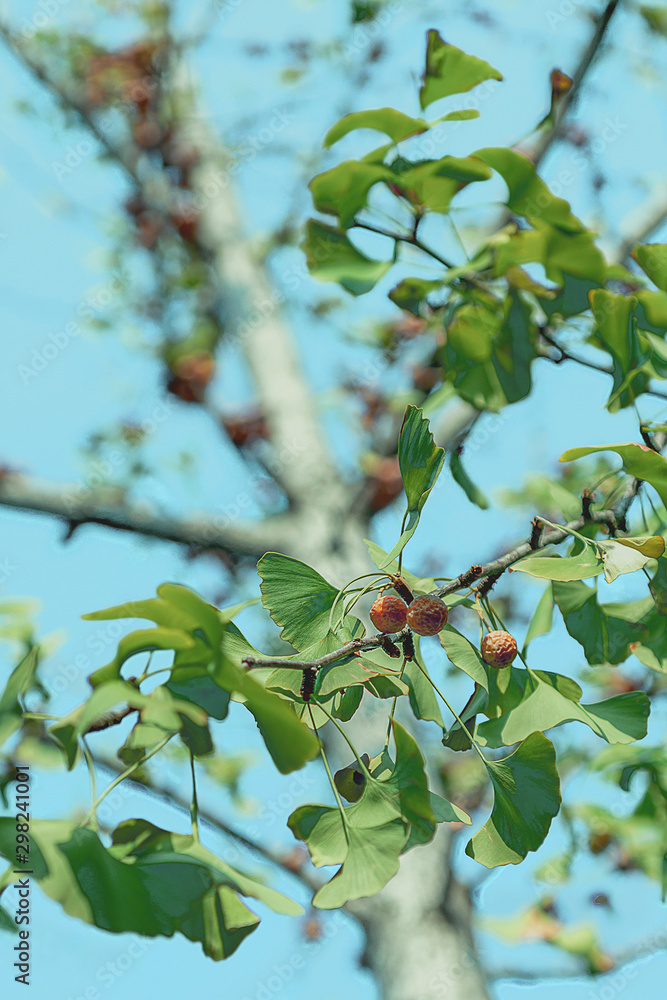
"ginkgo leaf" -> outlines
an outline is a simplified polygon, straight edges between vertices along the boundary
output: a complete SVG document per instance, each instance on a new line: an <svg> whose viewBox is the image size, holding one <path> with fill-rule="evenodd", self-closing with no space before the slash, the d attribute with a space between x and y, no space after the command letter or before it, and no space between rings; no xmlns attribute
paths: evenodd
<svg viewBox="0 0 667 1000"><path fill-rule="evenodd" d="M547 835L552 820L560 808L560 790L553 745L541 732L536 732L523 741L513 753L499 761L485 760L494 791L494 804L491 816L485 825L467 844L465 853L488 868L509 864L519 864L528 852L537 850Z"/></svg>
<svg viewBox="0 0 667 1000"><path fill-rule="evenodd" d="M667 460L661 455L644 444L632 442L628 443L597 446L576 447L568 450L560 457L559 462L569 462L599 452L612 451L618 454L622 459L624 471L638 479L642 480L653 486L663 503L667 506Z"/></svg>
<svg viewBox="0 0 667 1000"><path fill-rule="evenodd" d="M662 536L652 536L642 538L638 537L595 542L604 564L604 571L606 582L613 582L619 575L634 572L642 568L651 558L658 558L664 554L665 542Z"/></svg>

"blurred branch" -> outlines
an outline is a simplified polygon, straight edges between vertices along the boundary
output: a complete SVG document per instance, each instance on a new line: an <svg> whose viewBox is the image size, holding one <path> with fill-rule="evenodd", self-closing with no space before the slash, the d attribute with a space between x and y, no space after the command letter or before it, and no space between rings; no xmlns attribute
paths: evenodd
<svg viewBox="0 0 667 1000"><path fill-rule="evenodd" d="M200 805L199 810L199 819L242 844L246 848L295 877L311 890L316 891L321 884L307 872L300 869L287 860L287 852L283 855L264 846L223 821ZM156 781L152 778L146 780L130 774L125 780L135 784L145 792L166 802L185 812L190 812L190 801L171 788ZM125 767L110 757L93 755L95 764L117 775L124 772Z"/></svg>
<svg viewBox="0 0 667 1000"><path fill-rule="evenodd" d="M610 23L617 9L620 5L620 0L609 0L597 20L593 35L578 64L572 77L572 85L568 91L562 94L556 102L550 127L542 133L529 155L537 170L540 163L554 142L559 138L564 120L573 102L579 93L589 70L599 51Z"/></svg>
<svg viewBox="0 0 667 1000"><path fill-rule="evenodd" d="M611 973L617 973L627 966L643 958L653 957L666 949L655 941L662 932L660 930L654 937L649 936L647 944L638 944L608 956L614 964L610 969L593 973L589 970L582 968L575 970L529 970L504 967L489 971L489 977L495 981L502 980L512 980L518 983L548 980L567 980L578 979L583 982L594 978L598 979Z"/></svg>
<svg viewBox="0 0 667 1000"><path fill-rule="evenodd" d="M29 45L5 22L0 19L0 37L17 60L51 92L64 111L74 111L112 160L118 163L138 186L141 182L137 170L138 158L130 144L122 148L113 144L103 130L97 124L95 117L62 80L48 74L46 68L31 54Z"/></svg>
<svg viewBox="0 0 667 1000"><path fill-rule="evenodd" d="M583 982L591 976L582 969L569 970L565 969L527 970L509 967L488 970L489 977L492 981L507 980L517 983L532 983L544 981L570 980L577 979Z"/></svg>
<svg viewBox="0 0 667 1000"><path fill-rule="evenodd" d="M281 288L273 286L261 261L257 259L243 234L243 223L221 147L202 117L194 114L186 130L187 137L201 153L201 160L193 173L193 189L204 207L201 213L200 238L209 254L220 296L222 320L228 338L240 348L255 387L256 395L269 429L269 437L276 455L290 454L295 460L280 462L279 475L281 485L293 504L316 511L344 510L347 488L341 479L321 430L315 397L308 384L301 363L297 344L282 315L287 296Z"/></svg>
<svg viewBox="0 0 667 1000"><path fill-rule="evenodd" d="M281 314L286 295L269 282L264 264L254 256L242 231L242 221L233 191L229 157L196 105L195 88L182 61L175 60L170 82L172 90L190 101L185 127L175 120L173 129L180 130L202 155L193 175L193 194L201 206L200 231L193 243L198 247L214 278L219 306L219 320L225 331L225 339L240 346L255 386L259 403L266 416L270 439L276 456L276 478L292 502L302 507L344 510L345 488L320 429L316 406L300 364L297 348ZM121 146L112 143L97 124L95 117L73 88L59 80L30 52L30 47L8 26L0 22L0 36L19 60L51 91L63 108L75 112L111 158L123 168L148 205L162 211L169 209L170 193L165 177L141 159L131 141Z"/></svg>
<svg viewBox="0 0 667 1000"><path fill-rule="evenodd" d="M256 557L271 549L279 548L288 537L289 515L272 517L256 521L231 520L228 515L190 516L180 519L167 516L143 502L120 502L77 484L58 484L5 471L0 477L0 506L57 517L68 525L68 538L82 525L94 524L203 550L216 550L238 555Z"/></svg>
<svg viewBox="0 0 667 1000"><path fill-rule="evenodd" d="M626 235L614 253L614 259L620 263L626 263L635 245L646 242L660 229L667 223L667 196L664 185L660 185L651 197L634 213L635 223L630 234Z"/></svg>

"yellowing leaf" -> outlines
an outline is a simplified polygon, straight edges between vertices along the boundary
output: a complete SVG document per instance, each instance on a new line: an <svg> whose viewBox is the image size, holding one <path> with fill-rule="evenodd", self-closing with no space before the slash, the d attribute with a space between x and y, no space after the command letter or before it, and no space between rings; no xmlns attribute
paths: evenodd
<svg viewBox="0 0 667 1000"><path fill-rule="evenodd" d="M604 563L604 570L606 582L613 582L619 575L634 572L642 568L650 558L657 558L664 554L665 546L664 539L660 536L629 538L598 542L596 546Z"/></svg>
<svg viewBox="0 0 667 1000"><path fill-rule="evenodd" d="M654 536L639 536L631 538L621 538L615 540L620 544L627 546L640 552L650 558L658 558L664 554L665 550L665 539L661 536L658 535Z"/></svg>

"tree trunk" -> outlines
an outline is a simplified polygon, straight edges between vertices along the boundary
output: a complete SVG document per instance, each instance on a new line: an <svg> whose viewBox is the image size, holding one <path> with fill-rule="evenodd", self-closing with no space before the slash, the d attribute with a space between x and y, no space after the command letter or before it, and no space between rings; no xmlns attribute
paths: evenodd
<svg viewBox="0 0 667 1000"><path fill-rule="evenodd" d="M449 826L445 824L439 827L433 842L413 849L402 858L399 872L377 896L348 905L348 910L359 919L367 935L363 962L374 974L383 1000L488 1000L489 996L474 944L471 925L472 905L469 892L453 875L451 869L451 849L456 838Z"/></svg>

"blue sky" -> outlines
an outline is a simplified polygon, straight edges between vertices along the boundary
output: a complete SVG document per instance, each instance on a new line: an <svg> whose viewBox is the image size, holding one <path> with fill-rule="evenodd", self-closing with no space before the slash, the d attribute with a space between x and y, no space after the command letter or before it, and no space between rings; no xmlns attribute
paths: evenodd
<svg viewBox="0 0 667 1000"><path fill-rule="evenodd" d="M3 354L0 387L5 427L0 460L39 477L88 485L91 473L80 452L89 432L126 420L152 421L147 452L160 477L144 484L144 495L173 512L197 509L219 512L232 504L247 480L247 470L204 414L172 402L165 409L160 374L148 350L132 348L148 335L120 311L110 263L117 207L126 189L116 168L98 162L81 129L66 130L52 102L7 52L0 47L1 136L0 173L0 307ZM452 154L511 141L528 132L548 108L548 73L555 66L570 72L590 30L585 5L547 0L507 0L493 25L468 19L457 4L396 2L383 29L389 52L359 94L350 83L350 63L317 61L299 82L282 85L286 40L304 37L323 47L346 31L348 5L341 0L304 0L276 5L267 0L220 3L194 64L208 114L233 149L260 131L278 109L293 117L282 131L242 166L237 177L249 234L261 237L291 214L299 222L310 209L306 180L322 167L371 148L367 136L348 136L333 153L321 154L320 141L330 124L347 111L387 104L415 114L426 28L436 26L449 41L496 64L506 78L480 101L481 119L464 124L448 137ZM189 990L221 991L234 1000L265 1000L280 993L291 1000L373 1000L377 994L371 977L356 966L363 939L355 924L342 915L324 915L322 943L305 943L300 923L270 914L230 960L215 965L183 938L146 940L109 935L62 916L58 906L34 893L34 999L121 996L138 1000L150 989L175 997ZM82 613L151 594L162 580L179 580L211 598L221 589L219 571L211 561L187 561L176 548L87 527L62 544L62 527L52 521L3 509L0 557L12 567L0 587L0 598L32 595L41 601L40 634L62 633L61 644L45 668L46 679L59 690L55 711L67 711L87 695L86 674L110 658L117 637L79 619ZM545 164L546 179L574 175L563 194L610 244L654 185L665 182L665 82L658 73L666 43L648 42L635 12L618 14L619 47L595 68L575 114L599 141L595 163L610 179L597 201L569 146L553 153ZM509 409L498 433L481 433L467 454L467 470L487 494L518 487L530 472L550 473L566 447L636 439L636 417L628 410L611 417L603 408L609 388L605 376L537 363L533 397ZM287 310L334 449L350 466L358 450L358 431L334 394L342 372L362 373L377 360L370 348L351 344L344 332L364 333L373 318L396 315L386 299L394 274L369 297L346 301L333 327L315 324L305 305L336 294L336 288L305 280ZM458 570L512 542L525 529L523 516L495 504L488 512L469 506L454 483L444 480L432 496L407 561L417 569L427 555L440 559L443 572ZM328 795L320 768L310 764L302 780L279 776L263 761L259 742L239 709L219 733L226 751L255 753L241 788L249 810L235 819L250 824L271 845L293 844L283 821L295 805ZM617 882L618 911L595 915L608 945L647 940L667 923L655 887L632 875ZM479 890L483 914L507 915L541 894L532 873L563 844L557 823L544 848L519 869L494 873ZM42 772L32 790L34 815L53 817L88 808L88 777L81 767L72 774ZM84 30L96 20L87 5L15 1L10 17L23 27L44 13L59 27L74 23ZM186 833L189 819L163 804L120 792L107 817L114 823L137 813ZM512 953L484 934L481 953L493 965L555 966L545 946L525 946ZM561 898L564 917L590 920L586 902L600 871L585 863ZM636 962L636 975L615 987L658 996L667 967L664 953ZM542 668L578 663L578 649L560 629L534 644ZM214 401L232 409L250 393L234 355L226 358ZM536 986L545 1000L591 1000L606 982L565 981ZM375 539L389 549L395 538L401 513L392 507L376 520ZM235 815L227 795L204 780L206 803L223 816ZM303 259L291 246L276 254L271 266L277 279ZM121 11L108 19L102 36L109 44L125 40L127 27ZM209 6L194 3L183 8L182 30L205 23ZM113 328L93 330L82 320L84 306L104 316L108 299ZM50 344L63 345L39 374L26 378L25 370ZM533 607L542 589L512 582L526 611ZM207 843L232 862L237 848L209 830ZM250 610L238 622L260 641L266 625ZM163 765L164 781L180 788L184 770L176 760ZM530 988L502 983L495 994L501 1000L517 1000ZM362 60L370 42L358 27L347 42ZM307 903L299 884L280 875L273 884ZM184 478L175 466L175 453L192 453L193 470ZM267 56L252 59L241 48L247 39L268 46ZM479 874L462 852L456 864L467 879ZM623 581L609 590L609 598L623 599L633 586ZM651 738L664 739L664 715L653 719ZM257 591L252 579L232 595L238 601ZM575 791L600 798L603 790L592 781ZM383 252L382 241L368 239L368 252ZM15 113L17 99L32 104L27 114ZM660 411L649 401L644 417Z"/></svg>

